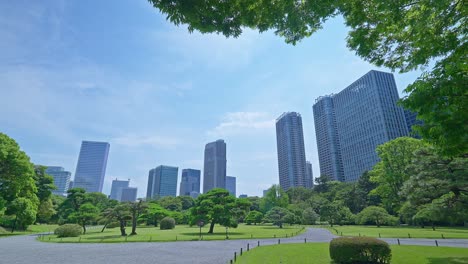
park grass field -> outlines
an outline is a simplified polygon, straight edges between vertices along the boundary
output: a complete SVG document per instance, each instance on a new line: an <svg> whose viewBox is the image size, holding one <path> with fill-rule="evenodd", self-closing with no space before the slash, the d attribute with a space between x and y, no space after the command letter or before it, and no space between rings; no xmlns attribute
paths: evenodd
<svg viewBox="0 0 468 264"><path fill-rule="evenodd" d="M308 243L306 244L286 244L258 247L244 253L243 256L240 256L235 263L248 264L254 264L258 263L265 264L281 263L286 264L330 264L331 260L329 256L329 243ZM406 264L415 263L419 264L428 263L433 264L468 263L468 250L464 248L434 247L420 246L392 246L392 259L391 263L400 264Z"/></svg>
<svg viewBox="0 0 468 264"><path fill-rule="evenodd" d="M42 224L40 225L31 225L26 229L28 230L24 230L14 231L12 234L11 230L5 229L0 227L0 237L6 236L17 235L23 235L39 233L53 232L58 226L59 225L52 225Z"/></svg>
<svg viewBox="0 0 468 264"><path fill-rule="evenodd" d="M100 228L89 229L86 234L79 237L67 238L58 238L54 235L39 237L39 240L47 242L75 242L100 243L129 242L153 242L176 241L188 241L199 240L200 236L200 230L198 226L191 227L187 225L177 225L173 230L160 230L159 227L139 226L136 231L137 235L133 236L121 237L119 228L106 229L102 234ZM229 228L228 233L229 239L239 239L287 237L298 234L306 230L301 226L285 226L281 229L276 226L268 225L247 225L241 224L236 228ZM223 226L216 225L213 234L208 234L209 226L207 225L201 229L202 240L224 240L226 237L226 230ZM127 234L131 233L131 227L126 227Z"/></svg>
<svg viewBox="0 0 468 264"><path fill-rule="evenodd" d="M422 227L413 227L405 226L391 227L361 226L336 226L332 227L328 226L326 228L335 235L346 236L358 236L379 237L379 233L381 238L408 238L409 236L412 238L431 238L436 239L449 238L468 239L468 228L460 227L436 227L435 231L430 227L420 228Z"/></svg>

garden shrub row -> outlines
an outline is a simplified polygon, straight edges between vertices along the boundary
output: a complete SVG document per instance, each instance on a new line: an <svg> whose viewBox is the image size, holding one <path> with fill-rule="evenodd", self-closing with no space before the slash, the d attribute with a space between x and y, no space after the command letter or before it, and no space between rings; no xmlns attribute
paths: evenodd
<svg viewBox="0 0 468 264"><path fill-rule="evenodd" d="M337 264L357 263L364 264L385 264L390 263L391 257L391 250L389 244L376 238L364 237L341 237L333 239L330 243L329 250L331 259Z"/></svg>

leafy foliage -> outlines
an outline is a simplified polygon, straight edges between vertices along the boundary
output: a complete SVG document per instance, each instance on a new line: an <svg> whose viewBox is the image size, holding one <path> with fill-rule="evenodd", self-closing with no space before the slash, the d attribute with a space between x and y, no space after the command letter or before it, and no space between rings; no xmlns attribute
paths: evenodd
<svg viewBox="0 0 468 264"><path fill-rule="evenodd" d="M361 224L375 224L378 228L382 225L395 225L398 223L398 219L392 216L383 208L376 206L369 206L360 212L356 217L356 223Z"/></svg>
<svg viewBox="0 0 468 264"><path fill-rule="evenodd" d="M293 217L292 213L288 210L284 208L280 207L273 207L272 209L265 214L264 220L265 222L269 222L281 228L283 227L283 223L286 222L290 222L291 217Z"/></svg>
<svg viewBox="0 0 468 264"><path fill-rule="evenodd" d="M289 203L289 199L287 193L283 191L283 189L278 185L273 185L267 192L265 196L261 201L260 206L261 212L265 213L269 211L274 207L281 207L285 208L287 207Z"/></svg>
<svg viewBox="0 0 468 264"><path fill-rule="evenodd" d="M80 225L74 224L64 224L55 229L54 232L55 235L60 238L65 237L77 237L81 235L82 233L82 229Z"/></svg>
<svg viewBox="0 0 468 264"><path fill-rule="evenodd" d="M160 225L160 229L163 230L174 229L175 227L175 222L174 218L168 217L166 217L162 219Z"/></svg>
<svg viewBox="0 0 468 264"><path fill-rule="evenodd" d="M261 222L263 218L263 214L261 212L255 211L250 211L245 219L245 222L249 225L253 223L255 225Z"/></svg>
<svg viewBox="0 0 468 264"><path fill-rule="evenodd" d="M389 245L385 242L376 238L364 237L341 237L331 240L329 248L330 256L334 263L342 264L349 263L390 263L391 257L391 250Z"/></svg>

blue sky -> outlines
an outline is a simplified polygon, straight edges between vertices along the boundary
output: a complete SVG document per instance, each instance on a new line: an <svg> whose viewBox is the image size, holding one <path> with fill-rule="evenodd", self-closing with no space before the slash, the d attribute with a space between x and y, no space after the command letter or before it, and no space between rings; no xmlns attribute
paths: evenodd
<svg viewBox="0 0 468 264"><path fill-rule="evenodd" d="M203 169L204 144L222 138L227 142L228 175L237 176L237 194L262 195L262 190L278 182L274 120L283 112L296 111L302 114L307 158L313 163L314 176L319 175L319 169L313 121L312 105L318 96L338 92L371 69L379 69L356 56L346 46L345 38L348 31L340 17L328 21L318 33L295 46L285 44L283 40L270 32L261 34L249 29L236 40L213 34L188 33L185 26L177 27L165 20L165 16L144 0L94 1L51 0L37 1L0 1L0 131L14 138L36 164L62 166L74 174L82 140L108 141L111 145L105 182L104 192L109 194L112 178L131 179L131 185L139 188L139 196L145 196L148 170L162 164L179 166L179 181L181 168ZM404 88L419 76L419 71L394 75L401 95Z"/></svg>

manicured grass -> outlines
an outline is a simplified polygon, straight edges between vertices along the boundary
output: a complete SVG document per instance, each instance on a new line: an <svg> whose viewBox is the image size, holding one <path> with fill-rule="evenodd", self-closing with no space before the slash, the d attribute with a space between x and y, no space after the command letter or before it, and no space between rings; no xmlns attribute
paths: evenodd
<svg viewBox="0 0 468 264"><path fill-rule="evenodd" d="M100 228L88 230L86 234L81 236L81 239L77 237L71 238L58 238L54 235L38 238L42 241L59 242L86 242L97 243L102 242L106 243L117 242L142 242L182 241L199 240L199 234L200 230L197 226L192 227L185 225L178 225L172 230L160 230L159 227L153 227L141 226L137 228L137 235L125 237L120 236L120 232L119 228L106 229L102 234ZM284 237L298 234L306 230L299 226L285 226L281 229L276 226L268 225L247 225L241 224L236 228L229 228L228 233L229 239L271 238L275 237ZM204 240L224 240L226 236L226 229L220 225L215 226L214 234L208 234L209 226L202 227L201 233ZM126 228L128 235L131 231L131 227Z"/></svg>
<svg viewBox="0 0 468 264"><path fill-rule="evenodd" d="M5 236L18 235L22 235L38 233L52 232L59 226L57 225L50 225L42 224L40 225L33 225L29 226L27 230L14 231L12 234L11 230L10 230L2 228L0 230L0 237Z"/></svg>
<svg viewBox="0 0 468 264"><path fill-rule="evenodd" d="M309 243L307 244L287 244L259 247L255 248L239 257L236 263L247 264L252 264L259 263L266 264L270 263L299 264L311 263L316 264L330 264L331 260L329 256L329 243ZM418 246L391 246L392 252L392 259L391 263L400 264L416 263L420 264L424 263L437 264L462 263L468 263L468 251L464 248L434 247Z"/></svg>
<svg viewBox="0 0 468 264"><path fill-rule="evenodd" d="M461 238L468 239L468 228L458 227L437 227L434 232L431 227L427 227L423 228L419 227L408 227L404 226L392 227L388 227L380 226L382 227L370 226L335 226L332 228L328 226L326 228L330 230L333 234L337 235L348 236L358 236L379 237L379 232L381 237L392 238L408 238L409 233L411 238L427 238L442 239L442 234L444 238Z"/></svg>

